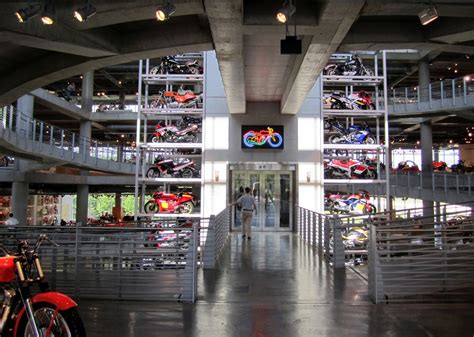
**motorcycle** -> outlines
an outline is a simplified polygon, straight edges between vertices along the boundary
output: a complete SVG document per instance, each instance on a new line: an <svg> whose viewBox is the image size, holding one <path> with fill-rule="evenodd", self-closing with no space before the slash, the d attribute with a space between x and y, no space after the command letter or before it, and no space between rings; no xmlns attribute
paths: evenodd
<svg viewBox="0 0 474 337"><path fill-rule="evenodd" d="M447 166L446 162L442 161L433 161L432 164L433 171L437 172L446 171Z"/></svg>
<svg viewBox="0 0 474 337"><path fill-rule="evenodd" d="M160 91L158 97L150 103L150 108L157 109L163 108L176 109L195 109L202 105L202 94L198 94L196 95L193 91L180 88L177 92L173 91Z"/></svg>
<svg viewBox="0 0 474 337"><path fill-rule="evenodd" d="M6 155L0 157L0 166L3 167L8 167L13 160L11 159L13 158L11 158Z"/></svg>
<svg viewBox="0 0 474 337"><path fill-rule="evenodd" d="M200 128L202 125L202 119L201 117L183 116L181 119L176 122L176 126L179 128L184 128L186 127L194 124L199 126Z"/></svg>
<svg viewBox="0 0 474 337"><path fill-rule="evenodd" d="M192 60L183 62L181 61L177 61L174 56L166 56L162 57L160 65L152 68L150 71L150 75L173 74L193 74L195 75L202 74L202 69L199 64L197 60Z"/></svg>
<svg viewBox="0 0 474 337"><path fill-rule="evenodd" d="M370 195L368 191L361 189L359 189L356 193L350 194L343 194L339 192L333 193L328 193L325 197L325 207L329 209L334 204L335 200L351 198L365 198L369 199Z"/></svg>
<svg viewBox="0 0 474 337"><path fill-rule="evenodd" d="M165 142L169 143L186 142L196 142L198 139L199 126L195 124L189 124L186 128L182 129L178 129L178 127L173 125L168 125L162 126L159 122L155 127L155 132L151 136L151 142L154 143Z"/></svg>
<svg viewBox="0 0 474 337"><path fill-rule="evenodd" d="M352 125L346 128L339 122L334 120L328 120L329 125L340 133L338 134L329 136L328 141L331 144L375 144L376 142L375 138L371 135L371 131L367 124L359 125Z"/></svg>
<svg viewBox="0 0 474 337"><path fill-rule="evenodd" d="M331 160L325 168L325 178L334 179L342 178L343 179L377 179L377 174L376 169L361 162L357 160L350 159L348 160Z"/></svg>
<svg viewBox="0 0 474 337"><path fill-rule="evenodd" d="M370 194L364 190L360 190L358 193L350 195L345 198L335 199L329 209L331 214L375 214L377 211L375 205L369 202L370 198Z"/></svg>
<svg viewBox="0 0 474 337"><path fill-rule="evenodd" d="M359 91L359 92L351 94L347 97L340 94L336 92L331 93L328 100L330 104L330 109L347 110L347 109L364 110L375 110L375 106L370 95L364 91Z"/></svg>
<svg viewBox="0 0 474 337"><path fill-rule="evenodd" d="M4 246L0 244L0 250L6 255L0 258L0 280L4 294L3 299L0 323L0 335L20 337L27 336L41 337L45 336L64 337L86 337L85 330L81 319L77 311L77 304L67 295L57 292L49 291L49 286L46 280L38 254L39 249L42 243L47 241L56 246L59 246L51 240L46 235L42 234L37 239L33 247L25 240L19 241L16 252L11 252ZM33 285L39 285L39 293L32 295Z"/></svg>
<svg viewBox="0 0 474 337"><path fill-rule="evenodd" d="M275 148L281 146L282 142L283 142L283 138L278 132L274 132L274 129L270 127L267 127L267 130L261 130L257 132L251 130L247 132L243 135L243 141L246 146L250 148L256 146L261 146L267 143L271 146Z"/></svg>
<svg viewBox="0 0 474 337"><path fill-rule="evenodd" d="M365 67L363 63L361 58L357 55L353 55L346 60L344 64L339 63L335 64L330 64L326 66L323 70L323 75L334 76L334 75L343 76L374 76L374 73L372 69L368 67Z"/></svg>
<svg viewBox="0 0 474 337"><path fill-rule="evenodd" d="M154 165L147 170L146 175L147 178L157 178L167 176L182 178L190 178L194 177L198 175L195 162L191 160L187 159L180 159L176 161L172 159L166 159L159 155L154 161Z"/></svg>
<svg viewBox="0 0 474 337"><path fill-rule="evenodd" d="M198 203L194 196L189 192L181 192L177 194L167 193L161 191L157 191L153 193L152 200L147 201L144 207L145 213L185 213L187 214L192 213L194 208Z"/></svg>

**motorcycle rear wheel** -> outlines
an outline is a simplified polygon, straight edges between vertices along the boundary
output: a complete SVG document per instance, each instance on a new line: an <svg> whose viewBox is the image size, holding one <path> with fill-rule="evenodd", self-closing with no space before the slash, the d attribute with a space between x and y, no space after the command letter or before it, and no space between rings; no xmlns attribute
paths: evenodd
<svg viewBox="0 0 474 337"><path fill-rule="evenodd" d="M144 209L145 213L149 214L150 213L158 213L158 206L154 200L150 200L145 204Z"/></svg>
<svg viewBox="0 0 474 337"><path fill-rule="evenodd" d="M42 335L47 335L57 337L85 337L86 335L83 323L75 307L64 311L59 311L55 314L56 307L55 309L50 303L36 303L33 307L37 325ZM25 312L22 317L17 331L14 337L32 337L35 335ZM50 319L55 316L54 322Z"/></svg>
<svg viewBox="0 0 474 337"><path fill-rule="evenodd" d="M188 168L182 170L180 175L181 175L182 178L192 178L193 176L194 175L192 170Z"/></svg>

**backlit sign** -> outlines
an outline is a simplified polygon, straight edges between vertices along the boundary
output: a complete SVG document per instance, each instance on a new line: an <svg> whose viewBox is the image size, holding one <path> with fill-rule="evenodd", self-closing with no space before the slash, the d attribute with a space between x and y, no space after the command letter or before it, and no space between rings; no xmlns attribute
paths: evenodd
<svg viewBox="0 0 474 337"><path fill-rule="evenodd" d="M282 125L243 125L241 135L241 147L244 149L284 149L284 129Z"/></svg>

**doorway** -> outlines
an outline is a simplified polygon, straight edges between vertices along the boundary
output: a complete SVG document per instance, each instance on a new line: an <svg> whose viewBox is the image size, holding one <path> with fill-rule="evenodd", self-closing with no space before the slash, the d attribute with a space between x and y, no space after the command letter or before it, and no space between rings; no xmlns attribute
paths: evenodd
<svg viewBox="0 0 474 337"><path fill-rule="evenodd" d="M236 200L240 195L244 194L244 187L250 187L257 206L257 214L253 216L252 225L252 230L259 231L292 231L292 196L293 190L292 175L292 171L276 171L236 170L232 172L232 194L231 199ZM241 210L236 205L232 212L232 230L241 231Z"/></svg>

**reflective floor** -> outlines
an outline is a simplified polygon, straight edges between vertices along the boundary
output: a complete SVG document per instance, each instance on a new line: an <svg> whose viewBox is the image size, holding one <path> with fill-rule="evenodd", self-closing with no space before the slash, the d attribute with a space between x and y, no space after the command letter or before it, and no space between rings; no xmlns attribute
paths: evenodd
<svg viewBox="0 0 474 337"><path fill-rule="evenodd" d="M413 336L442 337L474 336L474 305L468 304L416 305L372 305L368 299L366 281L351 270L333 271L315 256L312 250L299 242L298 238L292 234L254 233L251 241L243 241L239 234L232 235L230 244L220 262L219 268L213 271L201 271L199 282L199 301L195 304L136 302L122 301L98 301L84 300L80 302L80 311L85 323L88 337L157 336L230 336L253 336L258 337L289 336L338 336L409 337Z"/></svg>

